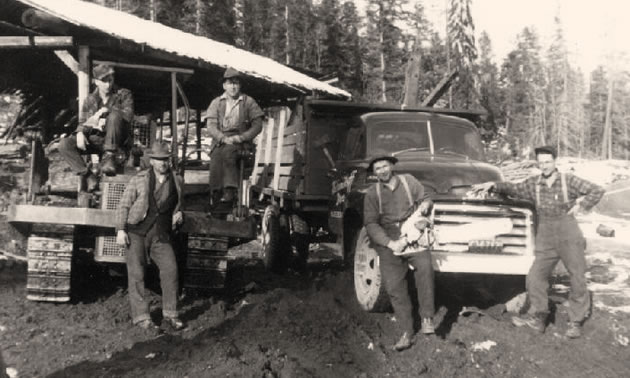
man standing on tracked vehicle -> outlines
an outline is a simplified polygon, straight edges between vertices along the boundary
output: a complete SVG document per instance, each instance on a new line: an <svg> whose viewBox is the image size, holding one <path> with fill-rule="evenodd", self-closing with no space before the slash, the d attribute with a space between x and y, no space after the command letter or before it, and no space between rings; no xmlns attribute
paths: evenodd
<svg viewBox="0 0 630 378"><path fill-rule="evenodd" d="M407 241L401 237L400 224L419 208L422 214L427 216L432 206L432 202L425 193L423 185L414 177L407 174L393 175L393 167L398 158L384 154L371 160L368 170L377 176L378 182L369 189L364 198L364 223L368 236L374 245L379 257L381 272L385 286L401 328L402 335L393 348L399 351L412 347L414 333L412 307L406 276L410 265L413 266L415 282L417 287L419 308L422 321L421 330L422 334L434 334L433 316L435 312L434 297L434 274L430 251L425 251L404 256L399 255L407 246Z"/></svg>
<svg viewBox="0 0 630 378"><path fill-rule="evenodd" d="M582 326L590 311L591 303L590 294L587 289L585 274L586 270L586 263L584 254L586 242L574 216L580 210L588 211L599 202L604 194L604 189L590 182L571 174L560 173L556 168L556 149L550 146L543 146L535 149L536 158L542 174L530 177L521 183L497 182L490 182L474 185L471 191L479 193L485 193L491 190L512 196L534 201L538 217L535 252L535 258L527 277L527 290L531 306L530 314L523 317L513 317L513 323L517 326L528 326L541 333L545 331L549 309L548 298L549 278L560 259L570 274L571 292L569 298L569 324L565 335L570 338L579 338L582 334Z"/></svg>

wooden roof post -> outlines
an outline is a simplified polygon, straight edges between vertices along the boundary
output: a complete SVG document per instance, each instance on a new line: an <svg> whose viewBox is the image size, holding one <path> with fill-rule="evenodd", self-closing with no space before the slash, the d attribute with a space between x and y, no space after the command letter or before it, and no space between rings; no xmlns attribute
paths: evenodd
<svg viewBox="0 0 630 378"><path fill-rule="evenodd" d="M178 123L177 114L177 72L171 72L171 95L172 99L171 114L171 127L172 147L171 145L173 160L173 167L176 171L177 167L178 152L177 143L177 127Z"/></svg>
<svg viewBox="0 0 630 378"><path fill-rule="evenodd" d="M78 47L79 66L78 77L78 104L79 122L83 122L85 120L85 116L83 113L83 105L90 92L91 70L90 63L90 50L89 46L82 45Z"/></svg>

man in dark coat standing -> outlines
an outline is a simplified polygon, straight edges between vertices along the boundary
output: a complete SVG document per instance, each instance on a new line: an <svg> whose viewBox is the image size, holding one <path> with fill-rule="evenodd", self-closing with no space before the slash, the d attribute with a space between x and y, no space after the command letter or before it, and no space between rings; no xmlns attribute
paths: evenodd
<svg viewBox="0 0 630 378"><path fill-rule="evenodd" d="M389 296L402 332L400 339L392 348L399 351L409 348L413 343L414 330L413 325L412 303L408 291L406 276L410 265L413 266L422 323L421 332L425 334L434 334L433 316L435 312L434 303L434 274L431 255L429 250L408 255L399 255L407 246L407 241L401 237L401 224L419 207L423 215L428 215L432 206L432 202L425 191L423 185L414 177L407 174L393 175L393 167L398 158L386 155L373 158L367 170L377 175L378 182L367 190L364 200L364 223L368 236L374 245L379 257L381 273Z"/></svg>
<svg viewBox="0 0 630 378"><path fill-rule="evenodd" d="M182 180L170 170L170 153L167 143L155 142L148 155L151 167L147 170L142 171L132 178L126 187L116 211L117 244L127 247L126 258L128 274L129 297L133 324L145 329L158 329L149 316L149 299L145 292L145 268L151 259L159 268L162 293L162 305L163 321L177 331L185 326L178 316L177 304L178 282L178 269L170 232L183 222L182 207Z"/></svg>

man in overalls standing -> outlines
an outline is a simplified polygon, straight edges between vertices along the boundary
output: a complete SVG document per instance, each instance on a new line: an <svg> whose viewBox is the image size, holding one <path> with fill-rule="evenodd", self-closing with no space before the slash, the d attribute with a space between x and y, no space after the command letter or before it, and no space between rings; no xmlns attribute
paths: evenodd
<svg viewBox="0 0 630 378"><path fill-rule="evenodd" d="M412 304L408 291L407 274L410 265L413 266L421 320L421 333L426 334L433 334L435 330L433 319L435 313L434 302L434 273L430 251L425 251L408 255L400 255L407 246L407 240L401 236L401 223L419 208L423 215L427 215L432 207L432 203L423 186L415 177L407 174L393 175L393 167L398 158L383 154L371 160L368 170L377 176L378 182L368 189L364 199L364 223L367 233L379 256L381 274L402 332L401 337L392 348L399 351L412 347L414 334L413 323Z"/></svg>
<svg viewBox="0 0 630 378"><path fill-rule="evenodd" d="M579 338L582 334L582 326L590 311L591 303L590 294L587 289L585 274L586 270L585 250L586 242L574 217L580 210L588 211L599 202L604 194L603 188L569 173L560 173L556 168L556 149L550 146L543 146L535 149L536 158L542 174L530 177L521 183L489 182L473 186L473 192L487 192L491 190L511 196L535 201L538 220L534 261L527 276L527 290L531 306L530 313L522 317L513 317L513 323L518 326L526 325L541 333L545 330L549 309L548 297L549 279L557 263L561 260L569 273L570 277L571 292L569 298L569 324L565 335L570 338Z"/></svg>

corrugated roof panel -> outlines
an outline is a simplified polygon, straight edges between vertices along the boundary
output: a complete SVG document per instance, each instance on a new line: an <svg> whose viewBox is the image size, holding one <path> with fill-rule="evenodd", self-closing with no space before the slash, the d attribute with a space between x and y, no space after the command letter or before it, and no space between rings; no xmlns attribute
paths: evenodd
<svg viewBox="0 0 630 378"><path fill-rule="evenodd" d="M296 87L307 90L320 92L339 97L350 98L351 96L348 92L317 80L296 71L269 58L263 57L227 44L191 34L154 22L143 19L136 16L95 4L77 0L17 0L76 25L100 31L119 38L130 40L139 44L145 44L153 48L194 59L200 59L209 63L226 68L230 66L245 74L275 83Z"/></svg>

